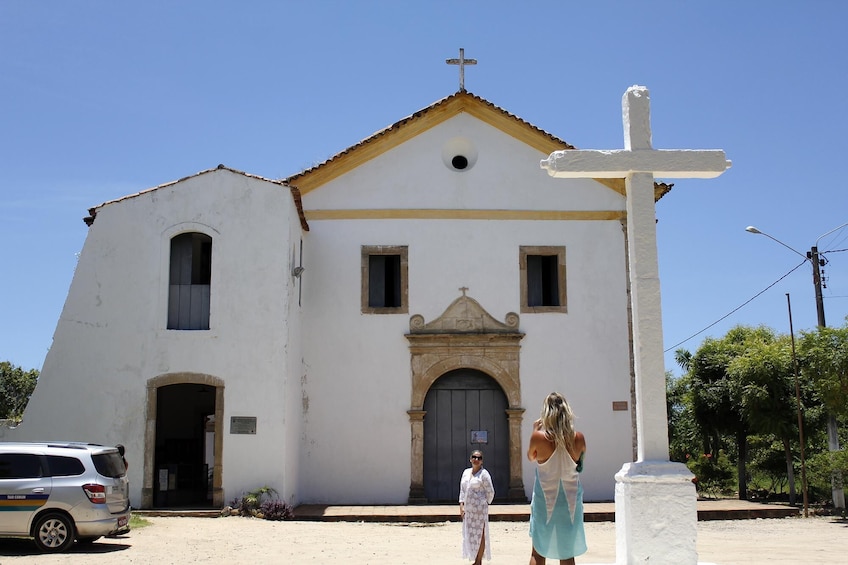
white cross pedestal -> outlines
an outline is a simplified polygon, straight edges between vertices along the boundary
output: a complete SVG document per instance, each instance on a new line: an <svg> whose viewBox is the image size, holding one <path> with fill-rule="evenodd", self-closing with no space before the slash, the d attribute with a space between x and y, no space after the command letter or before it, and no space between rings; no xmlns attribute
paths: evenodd
<svg viewBox="0 0 848 565"><path fill-rule="evenodd" d="M655 221L654 178L714 178L731 166L722 150L654 150L651 145L650 108L649 93L645 87L633 86L622 97L625 150L565 150L552 153L541 165L551 176L563 178L625 178L629 275L631 288L636 400L637 461L625 464L616 475L616 564L696 565L697 497L690 472L684 464L669 461L661 307Z"/></svg>

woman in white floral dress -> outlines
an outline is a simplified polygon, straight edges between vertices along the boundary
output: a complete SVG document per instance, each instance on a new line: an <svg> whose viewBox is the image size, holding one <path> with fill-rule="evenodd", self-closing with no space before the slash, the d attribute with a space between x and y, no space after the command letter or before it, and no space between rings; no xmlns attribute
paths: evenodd
<svg viewBox="0 0 848 565"><path fill-rule="evenodd" d="M494 497L494 490L491 477L487 470L483 468L483 455L480 450L472 452L470 461L472 466L464 470L461 478L459 499L460 513L463 523L462 530L463 534L462 557L468 559L473 559L474 565L481 565L484 554L487 560L491 560L491 553L489 541L489 531L488 508Z"/></svg>

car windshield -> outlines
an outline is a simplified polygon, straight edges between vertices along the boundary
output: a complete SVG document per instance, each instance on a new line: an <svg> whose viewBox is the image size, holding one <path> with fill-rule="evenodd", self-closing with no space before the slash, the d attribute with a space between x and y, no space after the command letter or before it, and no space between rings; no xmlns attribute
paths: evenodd
<svg viewBox="0 0 848 565"><path fill-rule="evenodd" d="M121 455L116 451L97 454L93 454L92 458L95 467L99 474L107 477L118 478L124 475L126 470Z"/></svg>

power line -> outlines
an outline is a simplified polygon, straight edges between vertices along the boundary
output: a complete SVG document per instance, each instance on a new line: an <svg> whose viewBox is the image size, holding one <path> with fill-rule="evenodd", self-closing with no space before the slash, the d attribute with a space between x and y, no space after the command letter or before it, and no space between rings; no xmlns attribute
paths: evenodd
<svg viewBox="0 0 848 565"><path fill-rule="evenodd" d="M806 259L761 291L734 309L711 324L689 337L665 350L664 353L671 351L709 329L730 316L751 302L777 284L803 265L807 263Z"/></svg>

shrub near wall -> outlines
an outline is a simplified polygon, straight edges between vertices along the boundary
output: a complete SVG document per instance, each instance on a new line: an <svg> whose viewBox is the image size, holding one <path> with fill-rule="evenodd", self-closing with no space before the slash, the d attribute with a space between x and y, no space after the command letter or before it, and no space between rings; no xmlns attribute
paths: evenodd
<svg viewBox="0 0 848 565"><path fill-rule="evenodd" d="M712 454L700 454L696 456L686 455L686 465L695 476L696 490L700 496L716 498L723 494L730 494L734 486L734 480L735 470L722 449L715 458Z"/></svg>
<svg viewBox="0 0 848 565"><path fill-rule="evenodd" d="M267 520L280 521L294 518L293 508L286 502L279 500L276 490L268 486L264 486L250 492L239 498L234 499L229 506L222 511L222 515L227 516L237 515L245 517L254 517Z"/></svg>

